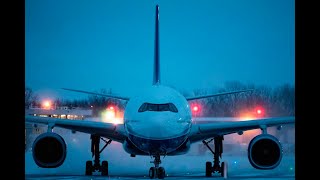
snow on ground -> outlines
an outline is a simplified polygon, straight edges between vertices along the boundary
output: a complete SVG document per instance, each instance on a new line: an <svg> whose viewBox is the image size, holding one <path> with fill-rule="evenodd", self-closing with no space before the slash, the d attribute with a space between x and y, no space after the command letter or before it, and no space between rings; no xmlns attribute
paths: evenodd
<svg viewBox="0 0 320 180"><path fill-rule="evenodd" d="M86 161L92 159L91 154L90 135L78 132L74 134L69 131L60 131L67 144L67 156L65 161L60 167L47 169L38 167L33 160L30 148L25 152L25 178L28 179L149 179L148 174L149 169L152 165L150 156L142 156L130 157L122 148L122 143L113 142L102 152L100 160L109 160L109 177L101 177L99 172L93 173L93 176L84 176ZM230 150L230 148L223 153L223 161L227 161L228 165L229 179L248 179L252 180L257 179L295 179L295 157L294 152L285 152L282 160L279 166L272 170L259 170L252 167L248 160L245 147L239 147ZM167 176L165 179L223 179L220 175L216 174L211 178L205 177L205 161L212 161L213 157L209 151L202 153L198 151L198 144L193 144L189 153L177 156L168 156L161 158L162 162L161 165L165 168ZM103 142L100 145L101 148L104 144Z"/></svg>

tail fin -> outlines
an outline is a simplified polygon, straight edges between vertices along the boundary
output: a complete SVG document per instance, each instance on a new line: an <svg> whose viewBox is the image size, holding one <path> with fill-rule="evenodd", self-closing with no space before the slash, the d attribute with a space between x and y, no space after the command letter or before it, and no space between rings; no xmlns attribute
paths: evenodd
<svg viewBox="0 0 320 180"><path fill-rule="evenodd" d="M153 85L160 84L160 67L159 50L159 7L160 6L156 5L155 22L155 43L154 60L154 64Z"/></svg>

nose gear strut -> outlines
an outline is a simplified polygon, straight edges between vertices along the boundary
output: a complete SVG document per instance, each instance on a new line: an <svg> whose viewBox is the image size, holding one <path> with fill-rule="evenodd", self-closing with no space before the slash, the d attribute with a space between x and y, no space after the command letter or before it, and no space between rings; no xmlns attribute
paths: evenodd
<svg viewBox="0 0 320 180"><path fill-rule="evenodd" d="M154 161L149 162L152 163L154 163L154 167L151 167L149 170L149 176L151 179L156 178L163 179L165 176L165 169L163 167L159 167L160 163L161 163L160 156L159 154L157 155L152 156L154 157Z"/></svg>

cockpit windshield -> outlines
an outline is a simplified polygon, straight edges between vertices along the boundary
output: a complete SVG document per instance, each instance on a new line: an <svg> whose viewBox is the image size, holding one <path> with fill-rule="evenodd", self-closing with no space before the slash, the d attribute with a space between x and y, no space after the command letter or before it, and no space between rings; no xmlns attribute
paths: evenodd
<svg viewBox="0 0 320 180"><path fill-rule="evenodd" d="M175 105L173 103L157 104L145 103L141 105L138 111L138 112L153 111L167 111L176 112L174 113L178 112L178 111Z"/></svg>

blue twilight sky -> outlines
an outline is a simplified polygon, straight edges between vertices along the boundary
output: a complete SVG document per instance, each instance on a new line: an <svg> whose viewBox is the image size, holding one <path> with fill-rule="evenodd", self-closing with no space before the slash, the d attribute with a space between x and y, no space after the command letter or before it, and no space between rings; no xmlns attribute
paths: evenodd
<svg viewBox="0 0 320 180"><path fill-rule="evenodd" d="M159 3L160 23L160 48L161 80L162 84L173 86L180 90L191 90L201 88L223 87L225 81L237 81L273 87L286 83L294 85L295 79L295 11L294 0L125 0L25 0L25 85L30 87L43 98L54 98L59 97L69 99L88 97L80 93L64 91L61 87L92 91L98 91L111 88L114 93L130 97L141 89L152 84L154 48L155 5Z"/></svg>

